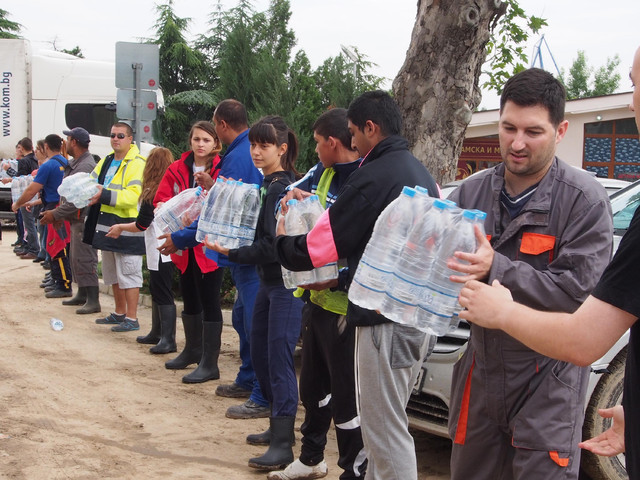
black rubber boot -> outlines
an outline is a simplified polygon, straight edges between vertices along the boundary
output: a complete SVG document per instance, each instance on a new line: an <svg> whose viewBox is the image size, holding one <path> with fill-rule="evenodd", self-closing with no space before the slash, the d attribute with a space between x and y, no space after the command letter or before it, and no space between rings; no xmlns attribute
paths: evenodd
<svg viewBox="0 0 640 480"><path fill-rule="evenodd" d="M67 300L62 300L62 305L71 306L84 305L86 301L87 297L86 287L78 287L77 291L74 297Z"/></svg>
<svg viewBox="0 0 640 480"><path fill-rule="evenodd" d="M246 443L251 445L266 446L270 445L271 435L271 431L269 427L268 429L261 433L255 434L251 434L247 435L246 439Z"/></svg>
<svg viewBox="0 0 640 480"><path fill-rule="evenodd" d="M270 422L271 438L269 447L266 453L260 457L251 458L248 463L250 467L263 470L279 470L283 468L294 461L293 451L291 444L291 439L294 429L295 417L270 417Z"/></svg>
<svg viewBox="0 0 640 480"><path fill-rule="evenodd" d="M142 344L149 344L156 345L160 340L161 327L160 324L160 316L158 306L155 302L152 302L152 323L150 332L145 336L137 336L136 341Z"/></svg>
<svg viewBox="0 0 640 480"><path fill-rule="evenodd" d="M157 305L158 313L159 311L161 336L160 341L154 346L150 348L150 352L154 354L164 354L178 351L175 339L176 323L176 305Z"/></svg>
<svg viewBox="0 0 640 480"><path fill-rule="evenodd" d="M165 363L166 369L183 369L191 365L200 361L202 354L202 320L203 316L202 312L198 314L187 314L182 312L182 322L184 327L185 337L185 345L183 350L176 358Z"/></svg>
<svg viewBox="0 0 640 480"><path fill-rule="evenodd" d="M76 310L76 314L88 314L101 312L101 306L99 302L99 286L89 286L85 287L86 295L86 301L82 307Z"/></svg>
<svg viewBox="0 0 640 480"><path fill-rule="evenodd" d="M215 380L220 378L218 363L218 359L220 350L221 342L222 322L203 322L202 345L202 356L196 369L182 378L183 383L202 383L211 380Z"/></svg>
<svg viewBox="0 0 640 480"><path fill-rule="evenodd" d="M252 445L262 446L266 446L270 445L271 437L271 431L269 427L268 429L263 432L256 434L251 434L247 435L246 439L246 443ZM295 446L295 434L292 429L290 441L291 446Z"/></svg>

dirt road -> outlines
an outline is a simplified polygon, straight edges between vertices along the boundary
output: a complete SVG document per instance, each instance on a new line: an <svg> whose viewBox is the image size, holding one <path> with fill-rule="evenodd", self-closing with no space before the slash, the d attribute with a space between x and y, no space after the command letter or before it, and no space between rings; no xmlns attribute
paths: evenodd
<svg viewBox="0 0 640 480"><path fill-rule="evenodd" d="M60 300L45 299L39 285L45 271L38 265L15 256L10 245L16 238L15 231L5 229L0 247L0 272L2 297L0 303L0 338L3 346L0 364L0 479L132 479L155 478L190 479L262 479L267 476L246 466L248 458L262 454L265 449L246 445L245 435L265 430L268 420L231 420L224 416L225 410L238 401L217 397L214 393L217 384L232 381L238 368L237 337L231 325L225 324L220 364L222 379L195 386L180 383L185 371L173 372L163 368L166 357L149 355L148 347L134 342L140 332L112 333L108 327L94 324L95 315L75 315L75 307L62 307ZM421 479L448 479L449 441L417 432L416 441ZM328 480L338 479L336 442L332 431L327 447ZM141 333L147 333L150 323L150 308L140 306ZM49 321L53 316L64 321L64 329L58 332L51 329ZM113 309L113 298L101 294L103 313ZM304 418L301 406L297 418L297 428ZM178 333L179 349L184 341L180 327ZM300 434L298 430L295 454L299 454Z"/></svg>

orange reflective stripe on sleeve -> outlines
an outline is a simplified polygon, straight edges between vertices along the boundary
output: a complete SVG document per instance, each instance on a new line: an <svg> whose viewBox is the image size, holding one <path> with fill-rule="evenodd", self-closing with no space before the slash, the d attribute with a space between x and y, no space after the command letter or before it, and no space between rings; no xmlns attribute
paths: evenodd
<svg viewBox="0 0 640 480"><path fill-rule="evenodd" d="M464 445L466 438L470 400L470 393L472 374L475 363L475 354L468 374L466 380L460 410L455 436L454 443Z"/></svg>
<svg viewBox="0 0 640 480"><path fill-rule="evenodd" d="M558 452L556 451L550 451L549 454L550 458L558 465L561 467L567 467L569 463L569 458L560 458Z"/></svg>

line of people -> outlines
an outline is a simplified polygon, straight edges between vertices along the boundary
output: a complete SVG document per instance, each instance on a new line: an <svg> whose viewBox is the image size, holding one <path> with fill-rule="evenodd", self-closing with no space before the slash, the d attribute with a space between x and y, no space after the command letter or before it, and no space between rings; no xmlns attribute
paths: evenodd
<svg viewBox="0 0 640 480"><path fill-rule="evenodd" d="M89 246L83 246L79 239L71 243L71 236L81 235L84 225L84 210L75 208L73 204L61 202L57 190L64 177L81 172L90 172L95 166L95 159L88 151L90 136L83 128L62 132L68 137L66 142L58 135L52 133L37 143L35 155L38 159L39 167L33 174L33 180L12 206L14 212L20 212L25 230L25 247L16 246L14 250L21 258L41 262L47 272L40 286L45 289L45 298L72 298L63 301L63 305L78 305L76 313L87 314L99 312L100 308L98 295L97 252ZM22 151L27 151L32 143L26 138L21 141ZM71 285L74 278L79 286L77 293L73 296ZM67 160L67 154L71 156L71 160ZM19 234L17 244L22 239Z"/></svg>
<svg viewBox="0 0 640 480"><path fill-rule="evenodd" d="M250 467L269 471L268 480L323 478L329 471L323 454L331 420L336 426L341 479L417 479L416 453L405 410L414 384L434 341L433 336L348 302L347 290L379 216L405 186L419 185L435 198L439 188L425 167L410 152L402 133L402 115L396 102L384 91L362 93L347 109L333 109L320 116L313 127L319 161L302 179L296 170L297 137L280 116L265 116L250 126L244 106L233 98L218 103L211 122L195 122L189 134L189 149L175 163L166 149L155 148L146 160L140 156L128 124L118 123L111 128L112 153L99 162L91 174L101 186L87 210L80 241L101 252L104 283L113 286L116 310L95 321L118 331L139 331L136 309L142 278L142 255L146 253L153 304L151 332L136 341L153 345L151 353L175 353L176 308L170 286L174 264L179 270L184 309L181 315L185 336L184 349L164 365L170 370L198 366L181 379L188 384L220 379L218 364L222 327L220 295L223 268L229 267L238 292L231 319L239 337L241 366L233 384L217 386L216 395L247 400L226 410L228 418L269 418L269 429L247 436L247 443L269 446L263 456L247 459ZM532 68L510 78L501 95L499 133L503 163L452 193L459 206L487 211L486 238L478 235L479 251L449 260L448 267L461 272L456 281L499 279L511 288L516 299L540 308L576 309L595 284L594 274L603 270L611 248L610 206L604 190L592 178L566 166L554 153L569 126L564 118L564 87L547 72ZM577 478L586 370L539 355L507 335L473 326L469 346L454 371L450 427L453 441L452 478ZM218 176L260 185L261 205L253 245L232 249L196 238L198 219L180 231L159 235L153 228L153 210L183 190L197 186L210 191ZM278 209L286 216L286 201L316 193L327 209L309 234L291 236L276 218ZM282 268L299 272L335 262L343 266L337 279L292 291L283 287ZM303 339L300 395L305 409L300 457L293 459L294 428L299 389L292 355L301 332ZM20 207L40 184L48 211L59 209L39 172L32 188L13 207ZM44 144L52 155L43 171L67 168L48 136ZM64 229L51 228L53 244L64 244ZM64 269L64 260L52 249L51 255Z"/></svg>

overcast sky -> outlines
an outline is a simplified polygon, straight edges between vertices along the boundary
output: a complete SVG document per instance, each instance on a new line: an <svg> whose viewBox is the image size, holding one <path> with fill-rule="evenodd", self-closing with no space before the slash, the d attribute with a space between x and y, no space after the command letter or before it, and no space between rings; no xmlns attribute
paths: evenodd
<svg viewBox="0 0 640 480"><path fill-rule="evenodd" d="M355 46L378 66L372 73L388 78L387 88L403 63L410 39L417 8L416 0L290 0L292 13L290 25L296 34L299 48L304 49L315 68L326 58L339 54L341 45ZM98 60L114 60L116 41L136 41L153 35L153 26L157 18L154 6L164 1L138 0L3 0L0 8L9 12L9 19L23 25L22 36L30 40L34 49L49 47L54 40L58 49L80 46L86 58ZM568 70L578 50L585 50L589 65L602 66L608 57L618 54L622 60L619 69L622 78L619 91L631 91L628 74L634 51L640 44L640 32L637 27L640 16L640 0L616 0L605 2L598 0L519 0L526 13L545 17L549 25L542 32L559 69ZM192 37L209 30L207 20L217 0L173 0L177 16L192 18L190 30ZM485 93L483 103L485 108L497 108L496 95ZM549 52L543 47L544 67L556 74ZM527 45L526 52L532 59L535 45L540 39L538 35ZM266 10L269 0L253 0L256 10ZM223 0L224 7L235 6L235 1Z"/></svg>

